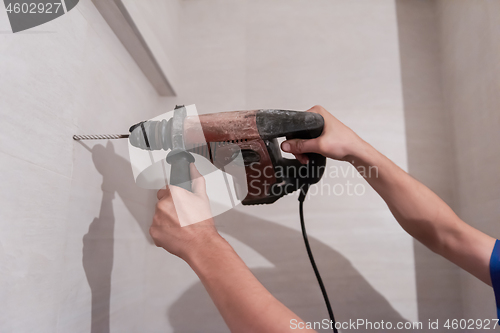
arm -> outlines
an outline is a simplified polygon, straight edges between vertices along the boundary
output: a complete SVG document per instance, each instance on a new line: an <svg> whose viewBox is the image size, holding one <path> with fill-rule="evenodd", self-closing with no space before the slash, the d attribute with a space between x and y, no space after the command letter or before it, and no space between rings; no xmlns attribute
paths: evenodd
<svg viewBox="0 0 500 333"><path fill-rule="evenodd" d="M301 162L307 162L307 157L302 153L315 152L331 158L350 162L359 170L369 170L369 167L376 168L377 174L370 177L368 172L364 174L366 180L384 200L403 229L416 239L433 251L451 261L478 278L487 284L491 285L489 269L489 261L495 243L495 239L470 226L464 222L454 213L450 207L428 188L413 178L386 157L360 138L350 129L321 107L317 106L308 111L320 113L325 119L325 127L322 135L318 138L310 140L291 140L283 142L282 149L295 155Z"/></svg>
<svg viewBox="0 0 500 333"><path fill-rule="evenodd" d="M218 234L211 218L198 222L198 216L210 216L204 179L191 163L191 174L193 178L193 193L184 190L176 186L158 192L158 202L150 233L156 245L179 257L187 262L200 279L229 328L233 332L287 332L296 331L291 329L291 321L295 319L297 323L303 323L301 319L269 293L265 288L255 277L229 244ZM183 224L190 224L181 228L177 214L182 215ZM312 330L300 330L307 332L315 332ZM190 218L192 223L186 223ZM182 203L188 203L185 207Z"/></svg>

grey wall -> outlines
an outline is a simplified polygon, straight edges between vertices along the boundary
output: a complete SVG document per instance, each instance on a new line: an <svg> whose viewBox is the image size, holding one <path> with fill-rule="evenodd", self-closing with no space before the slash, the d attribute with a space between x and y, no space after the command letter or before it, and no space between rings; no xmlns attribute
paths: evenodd
<svg viewBox="0 0 500 333"><path fill-rule="evenodd" d="M477 1L467 0L449 1L443 0L439 2L441 48L443 63L443 81L445 104L451 115L453 139L456 153L454 161L456 168L456 205L459 215L469 224L495 237L500 237L500 174L498 173L500 162L500 96L498 92L500 85L500 65L498 61L500 54L500 28L498 24L500 17L500 1ZM495 318L493 290L463 271L462 278L462 289L464 318Z"/></svg>
<svg viewBox="0 0 500 333"><path fill-rule="evenodd" d="M408 172L435 192L453 208L456 208L455 199L455 158L450 116L445 104L443 90L440 26L440 20L437 1L431 0L414 1L399 0L395 2L397 11L402 83L404 103L408 159ZM419 320L424 321L437 319L444 323L449 318L462 318L462 301L459 268L429 250L418 242L414 241L415 264Z"/></svg>
<svg viewBox="0 0 500 333"><path fill-rule="evenodd" d="M498 222L500 218L500 194L498 168L500 164L499 136L500 132L500 118L498 90L500 79L498 60L500 36L498 25L500 1L440 0L413 1L399 0L397 6L408 154L409 172L441 196L459 215L464 221L495 237L499 234ZM467 273L448 263L416 243L415 248L416 277L420 319L477 318L495 318L494 298L492 289Z"/></svg>

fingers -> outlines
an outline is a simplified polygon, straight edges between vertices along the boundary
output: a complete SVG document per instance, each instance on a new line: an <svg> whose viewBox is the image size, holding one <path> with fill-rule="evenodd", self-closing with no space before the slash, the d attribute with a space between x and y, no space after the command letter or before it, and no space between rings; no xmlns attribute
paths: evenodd
<svg viewBox="0 0 500 333"><path fill-rule="evenodd" d="M311 112L321 114L323 115L326 110L321 106L317 105L314 106L309 109L305 111L307 112Z"/></svg>
<svg viewBox="0 0 500 333"><path fill-rule="evenodd" d="M309 158L304 154L294 154L294 155L298 161L302 164L307 164L309 160Z"/></svg>
<svg viewBox="0 0 500 333"><path fill-rule="evenodd" d="M160 200L169 195L170 195L170 190L168 186L167 185L165 189L160 189L157 193L157 199Z"/></svg>
<svg viewBox="0 0 500 333"><path fill-rule="evenodd" d="M311 139L307 140L303 139L293 139L285 141L281 144L281 149L286 152L291 153L297 156L297 155L306 153L311 152L318 152L318 139Z"/></svg>
<svg viewBox="0 0 500 333"><path fill-rule="evenodd" d="M192 182L192 187L193 193L198 194L206 195L206 186L204 177L200 174L196 167L194 163L190 163L190 170Z"/></svg>

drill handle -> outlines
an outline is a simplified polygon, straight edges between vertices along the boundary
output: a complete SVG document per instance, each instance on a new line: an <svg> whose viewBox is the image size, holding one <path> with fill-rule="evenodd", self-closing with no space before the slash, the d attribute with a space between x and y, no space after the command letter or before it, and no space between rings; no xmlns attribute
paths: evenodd
<svg viewBox="0 0 500 333"><path fill-rule="evenodd" d="M194 163L194 157L189 153L183 150L173 150L169 152L165 160L171 165L170 178L170 185L178 186L192 192L191 180L190 169L190 163Z"/></svg>

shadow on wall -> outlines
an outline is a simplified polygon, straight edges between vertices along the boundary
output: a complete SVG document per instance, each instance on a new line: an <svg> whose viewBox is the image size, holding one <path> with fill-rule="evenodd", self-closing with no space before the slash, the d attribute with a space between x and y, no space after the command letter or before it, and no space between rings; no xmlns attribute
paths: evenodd
<svg viewBox="0 0 500 333"><path fill-rule="evenodd" d="M320 321L328 316L321 293L306 253L301 233L293 229L235 211L230 211L215 218L218 230L235 238L251 247L272 263L276 267L251 269L254 274L270 292L305 321ZM329 294L336 320L340 322L361 319L373 322L390 321L395 325L399 322L408 322L391 305L384 297L373 288L344 256L310 236L310 242L318 266ZM181 296L170 308L167 315L175 332L229 332L225 324L201 283L196 283ZM368 328L360 331L370 331Z"/></svg>
<svg viewBox="0 0 500 333"><path fill-rule="evenodd" d="M139 225L146 238L151 244L153 243L148 231L152 217L144 213L148 211L153 212L153 209L145 209L140 203L145 201L149 196L154 195L153 191L141 189L134 184L130 163L120 155L116 154L112 143L108 142L106 146L95 145L92 149L80 142L84 147L92 153L93 162L97 170L103 177L102 190L103 194L99 216L93 220L89 227L89 231L83 238L83 254L82 263L91 291L92 298L91 321L91 333L110 333L109 319L110 313L111 275L113 264L114 233L115 220L113 208L113 201L116 193L121 197L127 208Z"/></svg>
<svg viewBox="0 0 500 333"><path fill-rule="evenodd" d="M106 146L96 145L92 149L82 144L91 153L95 167L103 177L102 189L103 193L99 217L95 218L90 225L88 233L83 237L83 265L92 294L91 333L110 333L110 310L111 276L113 264L114 232L115 220L113 205L115 194L119 195L134 218L138 222L148 241L152 243L148 231L154 209L144 209L146 200L155 192L141 189L134 183L129 161L115 153L112 143L108 142ZM296 230L286 227L236 211L230 211L215 218L219 231L235 238L252 248L273 264L274 268L260 268L251 270L269 291L306 321L319 321L328 317L319 288L305 251L301 233ZM407 322L361 275L342 254L315 239L310 237L311 246L328 291L337 320L343 322L360 318L373 322ZM228 332L228 329L201 283L196 283L183 294L170 308L168 312L169 321L175 332Z"/></svg>

